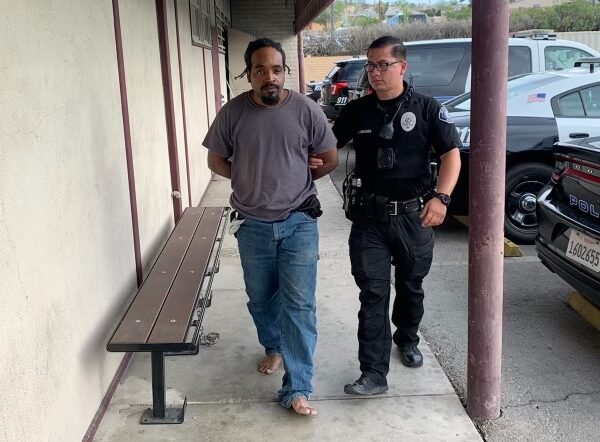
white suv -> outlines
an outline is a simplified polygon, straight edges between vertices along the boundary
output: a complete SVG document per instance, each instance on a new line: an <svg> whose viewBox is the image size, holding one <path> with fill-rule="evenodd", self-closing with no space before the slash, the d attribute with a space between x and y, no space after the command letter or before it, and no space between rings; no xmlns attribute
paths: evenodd
<svg viewBox="0 0 600 442"><path fill-rule="evenodd" d="M408 42L404 43L407 51L408 69L405 79L412 78L416 91L434 97L443 102L470 90L471 76L471 38L462 38ZM600 53L584 44L567 40L558 40L547 34L530 38L508 38L509 48L508 75L512 76L525 73L572 68L576 60L583 57L599 57ZM363 72L358 82L358 86L350 95L350 99L367 94L369 90L367 74Z"/></svg>

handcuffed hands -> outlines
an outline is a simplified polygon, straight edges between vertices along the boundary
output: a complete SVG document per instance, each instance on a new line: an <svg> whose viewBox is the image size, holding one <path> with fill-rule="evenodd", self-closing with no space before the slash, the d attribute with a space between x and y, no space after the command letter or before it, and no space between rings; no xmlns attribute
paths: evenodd
<svg viewBox="0 0 600 442"><path fill-rule="evenodd" d="M308 164L310 169L316 169L324 164L323 160L319 158L315 155L309 155L308 160Z"/></svg>

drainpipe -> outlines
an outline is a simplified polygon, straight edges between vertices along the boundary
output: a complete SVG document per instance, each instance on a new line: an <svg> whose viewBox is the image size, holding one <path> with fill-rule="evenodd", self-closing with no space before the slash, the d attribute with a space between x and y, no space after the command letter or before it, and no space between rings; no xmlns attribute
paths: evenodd
<svg viewBox="0 0 600 442"><path fill-rule="evenodd" d="M143 273L140 246L140 239L138 217L135 180L131 135L126 83L120 19L118 0L112 1L118 73L122 113L127 171L131 212L135 262L137 282L139 288L143 280Z"/></svg>
<svg viewBox="0 0 600 442"><path fill-rule="evenodd" d="M175 110L173 96L173 88L169 49L168 26L166 4L166 0L156 0L156 7L160 56L164 98L167 134L169 159L174 217L174 221L176 224L182 214L182 208L180 178L178 160L176 132L175 117Z"/></svg>
<svg viewBox="0 0 600 442"><path fill-rule="evenodd" d="M186 164L186 169L188 192L188 205L192 207L192 192L190 175L189 154L187 132L187 124L185 100L184 85L183 81L182 64L180 42L179 22L178 15L177 0L174 0L175 21L176 29L176 36L178 56L179 77L180 85L180 92L182 109L183 129Z"/></svg>
<svg viewBox="0 0 600 442"><path fill-rule="evenodd" d="M467 412L473 419L495 419L500 416L503 280L503 235L506 152L506 90L507 86L509 21L508 2L504 0L490 0L483 2L473 2L472 85L471 137L469 175L469 234L468 325Z"/></svg>
<svg viewBox="0 0 600 442"><path fill-rule="evenodd" d="M211 32L212 38L212 52L211 50L213 76L214 92L215 108L217 113L219 112L222 106L224 98L221 94L221 81L220 77L219 54L219 41L218 37L217 28L213 27Z"/></svg>
<svg viewBox="0 0 600 442"><path fill-rule="evenodd" d="M305 94L306 90L304 58L303 41L303 33L299 32L297 35L297 49L298 57L299 85L299 89L300 93Z"/></svg>

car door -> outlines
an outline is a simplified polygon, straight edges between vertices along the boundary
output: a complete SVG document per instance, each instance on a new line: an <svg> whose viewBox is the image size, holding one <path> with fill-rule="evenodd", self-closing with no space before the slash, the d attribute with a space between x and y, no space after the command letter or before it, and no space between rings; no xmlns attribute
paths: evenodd
<svg viewBox="0 0 600 442"><path fill-rule="evenodd" d="M552 106L556 119L560 141L566 141L574 139L600 136L600 82L576 89L567 92L558 96L553 99Z"/></svg>

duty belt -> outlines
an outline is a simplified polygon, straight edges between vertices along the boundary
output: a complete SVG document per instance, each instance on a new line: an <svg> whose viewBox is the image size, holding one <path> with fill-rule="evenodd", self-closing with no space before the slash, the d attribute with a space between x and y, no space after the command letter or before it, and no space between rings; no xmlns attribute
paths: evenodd
<svg viewBox="0 0 600 442"><path fill-rule="evenodd" d="M394 216L401 214L406 213L412 212L420 210L423 206L423 197L419 197L404 201L388 201L388 211L389 215Z"/></svg>
<svg viewBox="0 0 600 442"><path fill-rule="evenodd" d="M361 191L358 197L358 208L360 212L368 217L381 221L388 221L390 216L395 216L417 211L422 209L425 201L423 196L418 197L404 201L396 201L386 197L377 195L369 192Z"/></svg>

